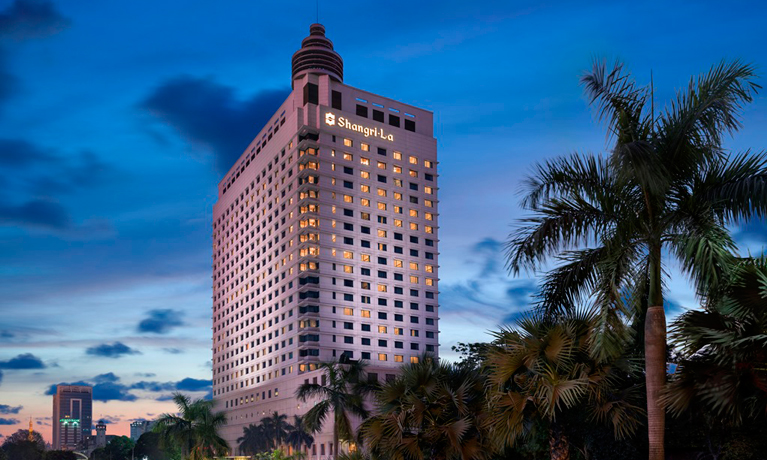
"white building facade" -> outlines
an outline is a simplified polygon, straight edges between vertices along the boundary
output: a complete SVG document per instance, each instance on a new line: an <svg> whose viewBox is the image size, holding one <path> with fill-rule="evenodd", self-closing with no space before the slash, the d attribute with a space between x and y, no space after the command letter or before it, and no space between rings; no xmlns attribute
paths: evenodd
<svg viewBox="0 0 767 460"><path fill-rule="evenodd" d="M424 353L438 354L438 225L437 156L432 113L343 84L343 62L317 23L293 58L293 91L219 184L219 192L213 215L213 395L230 419L222 434L237 453L236 440L247 426L275 411L291 416L304 414L312 402L300 403L294 393L303 382L322 382L317 362L346 359L369 361L369 371L382 380L394 376L401 364L417 361ZM334 457L330 421L308 453L308 460Z"/></svg>

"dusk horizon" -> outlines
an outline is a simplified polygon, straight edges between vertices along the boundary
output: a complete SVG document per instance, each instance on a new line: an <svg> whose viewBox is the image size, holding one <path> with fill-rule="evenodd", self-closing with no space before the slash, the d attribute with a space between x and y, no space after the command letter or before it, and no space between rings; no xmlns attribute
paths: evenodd
<svg viewBox="0 0 767 460"><path fill-rule="evenodd" d="M762 26L767 6L756 2L723 10L718 2L634 5L599 2L575 5L565 2L519 4L455 2L389 2L385 6L352 2L320 3L318 16L314 0L289 4L188 5L176 1L86 5L72 1L0 0L0 297L0 441L30 424L51 443L51 403L58 384L93 386L93 424L103 419L109 435L129 435L131 422L177 411L171 397L178 392L205 399L214 397L211 333L215 288L214 205L224 194L230 170L291 95L291 58L316 21L343 60L343 83L424 110L411 119L433 121L439 177L439 338L439 357L452 361L460 356L450 348L460 343L488 342L500 325L512 325L534 306L540 274L512 273L507 262L507 243L528 213L521 206L523 183L539 163L576 152L608 156L612 143L580 80L597 63L621 62L641 86L652 84L655 111L669 110L678 90L722 62L744 62L756 68L757 84L767 87L767 35ZM763 88L743 110L742 127L723 142L728 153L757 152L767 147L767 99ZM687 310L700 308L700 302L678 263L666 257L673 271L664 303L668 322ZM762 256L767 246L767 221L756 218L730 229L740 255ZM400 127L397 116L380 134L366 125L325 124L386 142L397 142L411 131L432 139L432 129ZM422 156L410 165L432 164L431 156ZM410 177L431 177L426 166Z"/></svg>

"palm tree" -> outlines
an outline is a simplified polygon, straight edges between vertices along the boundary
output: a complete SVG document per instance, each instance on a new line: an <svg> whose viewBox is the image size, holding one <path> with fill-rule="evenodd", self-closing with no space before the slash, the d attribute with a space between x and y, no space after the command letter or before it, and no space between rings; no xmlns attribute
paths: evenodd
<svg viewBox="0 0 767 460"><path fill-rule="evenodd" d="M173 400L179 408L179 414L163 414L158 418L154 430L161 434L164 443L177 446L189 460L204 460L227 455L229 448L228 444L217 432L228 422L224 412L213 412L214 401L198 399L192 402L188 397L180 393L174 393Z"/></svg>
<svg viewBox="0 0 767 460"><path fill-rule="evenodd" d="M751 422L767 414L767 258L741 260L726 273L726 282L721 291L708 296L704 311L689 311L682 315L673 323L671 331L672 342L681 353L682 358L663 399L668 405L670 412L677 416L693 408L707 412L717 420L738 426L747 421Z"/></svg>
<svg viewBox="0 0 767 460"><path fill-rule="evenodd" d="M567 313L554 320L539 312L518 320L518 329L505 329L495 334L496 339L487 351L486 366L489 381L487 424L499 450L513 446L518 440L532 435L531 430L540 420L548 425L551 460L566 460L570 458L570 443L567 423L563 422L567 416L585 411L591 420L611 424L616 438L620 439L633 434L639 425L643 411L635 404L638 399L636 385L631 385L629 378L635 371L631 362L620 358L608 359L594 358L591 348L594 344L596 318L593 312L578 311Z"/></svg>
<svg viewBox="0 0 767 460"><path fill-rule="evenodd" d="M735 63L720 63L680 92L668 108L655 114L651 87L638 87L619 62L609 71L604 64L598 64L581 80L615 144L609 157L575 154L539 165L534 175L527 182L523 206L534 214L523 221L520 231L510 236L508 255L509 266L516 274L522 269L535 270L550 258L559 264L544 277L539 308L554 315L587 300L593 300L602 308L599 340L604 345L594 350L610 350L625 339L620 324L624 315L634 315L639 326L643 325L648 422L649 459L663 460L665 413L658 400L666 379L666 329L664 307L664 251L676 258L701 293L718 283L717 269L731 261L734 244L725 226L767 213L767 159L763 153L729 156L722 147L723 137L739 129L742 105L751 101L759 86L753 82L755 76L752 66Z"/></svg>
<svg viewBox="0 0 767 460"><path fill-rule="evenodd" d="M484 389L485 377L474 369L442 362L426 354L416 362L402 366L399 375L392 381L386 383L376 392L377 414L364 422L360 429L362 438L375 458L385 458L391 460L479 460L489 458L490 454L489 444L481 425L485 407Z"/></svg>
<svg viewBox="0 0 767 460"><path fill-rule="evenodd" d="M264 433L263 425L251 424L243 428L243 435L237 439L238 445L241 453L253 455L257 453L266 451L270 449L268 440Z"/></svg>
<svg viewBox="0 0 767 460"><path fill-rule="evenodd" d="M368 418L369 413L364 404L365 397L373 388L368 384L365 369L367 365L365 361L350 361L346 364L331 361L319 363L317 368L323 370L327 380L327 384L304 383L297 389L296 396L302 403L315 398L320 399L303 417L303 422L308 429L315 433L320 431L328 417L333 416L333 440L334 456L339 454L339 440L347 442L353 442L355 437L352 427L351 415L362 419Z"/></svg>
<svg viewBox="0 0 767 460"><path fill-rule="evenodd" d="M285 442L289 432L290 426L287 422L287 415L278 413L276 410L268 417L262 418L261 425L263 428L263 433L268 442L269 449L279 449Z"/></svg>
<svg viewBox="0 0 767 460"><path fill-rule="evenodd" d="M288 444L298 451L301 451L302 445L309 449L315 440L306 426L302 417L294 414L294 420L293 424L289 425L288 432L286 439L287 444Z"/></svg>

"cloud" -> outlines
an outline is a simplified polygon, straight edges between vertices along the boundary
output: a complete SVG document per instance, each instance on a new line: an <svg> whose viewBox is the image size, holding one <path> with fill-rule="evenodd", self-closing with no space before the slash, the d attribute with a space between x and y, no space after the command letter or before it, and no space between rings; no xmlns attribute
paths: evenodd
<svg viewBox="0 0 767 460"><path fill-rule="evenodd" d="M0 404L0 414L18 414L23 407L24 406L13 406L2 404Z"/></svg>
<svg viewBox="0 0 767 460"><path fill-rule="evenodd" d="M209 388L212 384L212 380L206 380L189 378L185 378L176 384L176 389L182 391L203 391Z"/></svg>
<svg viewBox="0 0 767 460"><path fill-rule="evenodd" d="M101 374L94 377L93 380L98 383L112 383L116 382L120 380L114 373L110 372L109 373Z"/></svg>
<svg viewBox="0 0 767 460"><path fill-rule="evenodd" d="M41 0L17 0L0 14L0 37L5 37L16 40L23 40L35 38L43 38L55 35L69 26L70 21L61 15L56 9L52 1Z"/></svg>
<svg viewBox="0 0 767 460"><path fill-rule="evenodd" d="M16 370L25 369L41 369L46 368L46 366L41 359L30 353L21 354L7 361L0 361L0 369L12 369Z"/></svg>
<svg viewBox="0 0 767 460"><path fill-rule="evenodd" d="M133 374L136 375L134 376L141 377L150 378L156 376L156 374L154 373L139 373L141 372Z"/></svg>
<svg viewBox="0 0 767 460"><path fill-rule="evenodd" d="M11 418L0 418L0 425L15 425L20 423L21 422L17 419Z"/></svg>
<svg viewBox="0 0 767 460"><path fill-rule="evenodd" d="M69 217L67 212L62 205L54 202L41 200L32 200L20 205L14 206L0 206L0 225L12 225L35 226L44 227L54 229L62 229L69 226Z"/></svg>
<svg viewBox="0 0 767 460"><path fill-rule="evenodd" d="M3 373L4 372L0 371L0 383L2 383L3 377Z"/></svg>
<svg viewBox="0 0 767 460"><path fill-rule="evenodd" d="M180 311L168 309L160 309L158 310L152 310L148 312L148 317L144 319L138 324L137 329L140 332L162 334L168 333L172 328L183 325L183 323L180 317L183 313Z"/></svg>
<svg viewBox="0 0 767 460"><path fill-rule="evenodd" d="M184 353L184 350L177 348L163 348L163 351L170 354L180 354Z"/></svg>
<svg viewBox="0 0 767 460"><path fill-rule="evenodd" d="M141 353L120 342L116 342L112 344L102 344L94 347L90 347L86 350L86 354L94 356L113 358L119 358L126 355L139 354Z"/></svg>
<svg viewBox="0 0 767 460"><path fill-rule="evenodd" d="M264 90L245 100L237 99L235 89L215 82L210 79L181 76L162 83L142 102L140 106L173 128L188 142L209 149L214 153L218 170L223 173L229 170L258 132L268 121L289 93L289 89Z"/></svg>
<svg viewBox="0 0 767 460"><path fill-rule="evenodd" d="M123 420L119 417L111 416L101 416L98 421L98 423L109 424L114 424Z"/></svg>
<svg viewBox="0 0 767 460"><path fill-rule="evenodd" d="M173 395L167 394L169 395L162 395L154 399L157 401L163 402L164 401L169 401L173 399Z"/></svg>

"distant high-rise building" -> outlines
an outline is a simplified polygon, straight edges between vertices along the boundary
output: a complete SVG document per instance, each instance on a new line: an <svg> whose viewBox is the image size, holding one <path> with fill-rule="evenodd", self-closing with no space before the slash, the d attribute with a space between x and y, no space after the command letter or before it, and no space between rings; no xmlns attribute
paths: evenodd
<svg viewBox="0 0 767 460"><path fill-rule="evenodd" d="M53 416L52 421L53 443L54 449L69 450L76 450L84 447L83 443L92 432L92 387L77 385L58 385L56 393L53 397Z"/></svg>
<svg viewBox="0 0 767 460"><path fill-rule="evenodd" d="M106 432L107 428L106 424L100 422L96 426L96 435L95 448L106 447Z"/></svg>
<svg viewBox="0 0 767 460"><path fill-rule="evenodd" d="M141 420L137 420L130 424L130 438L136 442L144 433L151 431L154 425L154 421Z"/></svg>
<svg viewBox="0 0 767 460"><path fill-rule="evenodd" d="M292 91L219 183L218 198L213 211L213 396L229 418L221 433L232 447L243 434L243 428L274 412L303 415L313 402L297 402L294 391L304 382L325 382L316 365L323 360L369 360L371 377L392 378L401 364L416 362L423 353L438 354L438 272L437 149L431 112L343 84L343 62L320 24L313 24L292 60ZM332 416L317 435L307 460L334 458Z"/></svg>

